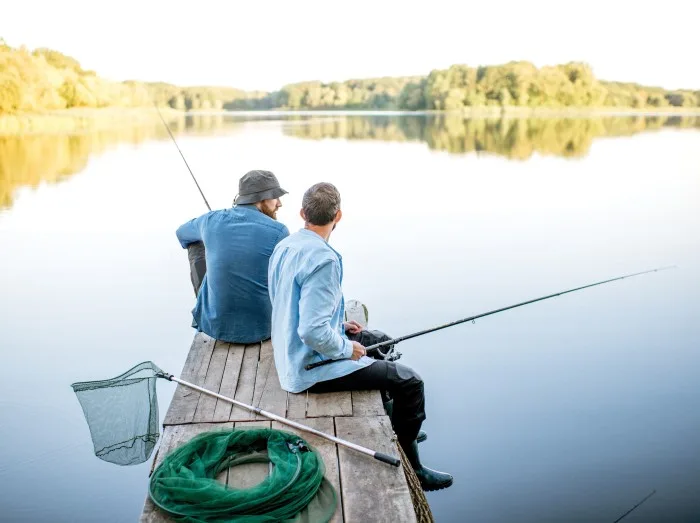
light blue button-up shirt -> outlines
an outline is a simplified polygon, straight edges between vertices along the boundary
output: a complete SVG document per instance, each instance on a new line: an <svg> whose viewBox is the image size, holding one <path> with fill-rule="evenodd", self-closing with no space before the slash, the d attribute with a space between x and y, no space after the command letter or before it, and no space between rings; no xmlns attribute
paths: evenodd
<svg viewBox="0 0 700 523"><path fill-rule="evenodd" d="M306 371L304 367L308 364L323 360L350 358L353 351L351 342L344 333L344 298L342 292L343 267L341 255L330 246L321 236L307 229L302 229L283 240L276 246L270 260L268 271L269 292L272 304L272 342L276 367L282 388L290 392L302 392L318 382L333 379L346 375L372 364L375 360L365 356L356 361L347 359Z"/></svg>
<svg viewBox="0 0 700 523"><path fill-rule="evenodd" d="M283 224L267 216L252 205L239 205L233 208L213 211L185 223L177 229L176 235L183 248L191 243L202 241L205 247L207 271L200 288L192 314L200 330L216 339L236 343L253 343L271 338L271 306L267 284L267 270L269 258L278 242L289 235L288 228Z"/></svg>

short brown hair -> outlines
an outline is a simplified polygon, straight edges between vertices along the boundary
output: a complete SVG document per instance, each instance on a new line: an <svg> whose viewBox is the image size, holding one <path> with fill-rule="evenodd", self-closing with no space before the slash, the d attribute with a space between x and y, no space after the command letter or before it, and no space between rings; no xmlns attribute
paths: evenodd
<svg viewBox="0 0 700 523"><path fill-rule="evenodd" d="M340 204L341 200L339 192L335 186L326 182L321 182L312 186L304 193L302 201L302 207L307 222L318 226L322 226L326 225L332 221L340 208Z"/></svg>

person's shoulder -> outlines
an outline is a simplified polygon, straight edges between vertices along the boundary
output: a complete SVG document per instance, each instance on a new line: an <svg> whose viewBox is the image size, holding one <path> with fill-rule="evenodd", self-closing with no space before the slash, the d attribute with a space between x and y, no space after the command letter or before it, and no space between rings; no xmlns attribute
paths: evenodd
<svg viewBox="0 0 700 523"><path fill-rule="evenodd" d="M320 266L330 262L336 264L340 263L338 257L334 250L330 248L326 241L314 233L304 229L301 229L292 235L302 251L305 252L308 258L313 261L314 265Z"/></svg>
<svg viewBox="0 0 700 523"><path fill-rule="evenodd" d="M289 237L289 231L286 225L271 218L267 216L263 215L267 220L258 223L263 227L264 227L267 232L267 236L270 241L277 243Z"/></svg>
<svg viewBox="0 0 700 523"><path fill-rule="evenodd" d="M230 209L224 208L226 209L215 209L201 215L199 219L217 219L221 220L222 219L226 219L230 214Z"/></svg>
<svg viewBox="0 0 700 523"><path fill-rule="evenodd" d="M273 223L271 224L274 228L285 236L289 236L290 233L288 227L284 224L278 221L274 220L272 220Z"/></svg>
<svg viewBox="0 0 700 523"><path fill-rule="evenodd" d="M277 232L285 232L289 234L287 226L276 220L257 210L253 212L249 209L244 209L242 216L243 219Z"/></svg>
<svg viewBox="0 0 700 523"><path fill-rule="evenodd" d="M296 250L301 250L303 238L301 238L298 231L290 234L288 230L285 225L287 235L279 242L278 247L287 247Z"/></svg>
<svg viewBox="0 0 700 523"><path fill-rule="evenodd" d="M274 257L277 262L282 264L282 260L286 260L286 264L293 267L299 282L303 284L311 275L320 274L326 270L340 271L340 263L336 254L320 237L315 237L303 229L292 233L277 244Z"/></svg>
<svg viewBox="0 0 700 523"><path fill-rule="evenodd" d="M206 212L188 220L184 223L186 224L194 222L205 219L213 215L216 211L208 211Z"/></svg>
<svg viewBox="0 0 700 523"><path fill-rule="evenodd" d="M287 235L284 239L280 241L280 245L291 249L300 253L305 253L324 252L325 250L323 244L315 241L307 235L303 229L302 229Z"/></svg>

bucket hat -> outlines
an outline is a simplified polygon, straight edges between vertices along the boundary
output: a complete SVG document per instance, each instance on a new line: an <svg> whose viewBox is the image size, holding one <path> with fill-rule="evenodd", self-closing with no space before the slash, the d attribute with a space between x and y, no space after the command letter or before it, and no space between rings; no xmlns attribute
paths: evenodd
<svg viewBox="0 0 700 523"><path fill-rule="evenodd" d="M242 177L239 181L239 192L234 200L234 205L239 204L250 204L269 199L276 199L283 195L288 193L286 190L282 189L275 175L271 171L257 170L251 170Z"/></svg>

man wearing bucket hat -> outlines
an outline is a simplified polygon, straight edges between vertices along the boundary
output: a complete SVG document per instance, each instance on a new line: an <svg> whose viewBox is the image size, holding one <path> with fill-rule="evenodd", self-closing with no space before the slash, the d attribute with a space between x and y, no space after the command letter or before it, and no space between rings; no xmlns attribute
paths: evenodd
<svg viewBox="0 0 700 523"><path fill-rule="evenodd" d="M202 243L201 255L190 255L192 281L198 299L192 313L194 327L216 339L233 343L253 343L271 338L271 305L268 293L267 272L268 261L276 244L289 235L288 227L277 221L277 211L281 205L280 197L287 193L280 185L275 175L271 171L251 170L239 180L239 190L231 208L211 211L180 226L176 232L180 245L185 248Z"/></svg>

